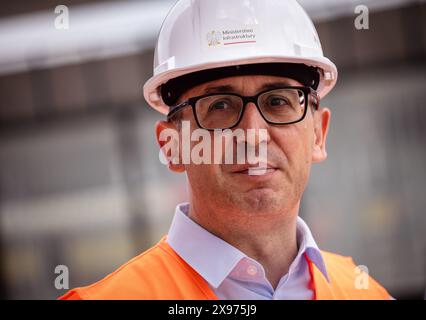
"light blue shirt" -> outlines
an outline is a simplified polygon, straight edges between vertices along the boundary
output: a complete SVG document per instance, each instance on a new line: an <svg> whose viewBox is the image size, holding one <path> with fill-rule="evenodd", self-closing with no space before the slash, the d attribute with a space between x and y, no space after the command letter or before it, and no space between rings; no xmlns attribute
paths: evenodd
<svg viewBox="0 0 426 320"><path fill-rule="evenodd" d="M311 287L311 278L308 264L304 256L305 253L328 280L328 276L322 255L306 223L298 216L297 221L297 236L298 252L296 257L290 266L288 273L282 276L275 290L265 275L265 271L262 265L239 250L205 229L188 217L189 203L183 203L178 205L166 240L179 256L204 278L218 298L222 300L246 299L251 300L308 300L313 298L314 294Z"/></svg>

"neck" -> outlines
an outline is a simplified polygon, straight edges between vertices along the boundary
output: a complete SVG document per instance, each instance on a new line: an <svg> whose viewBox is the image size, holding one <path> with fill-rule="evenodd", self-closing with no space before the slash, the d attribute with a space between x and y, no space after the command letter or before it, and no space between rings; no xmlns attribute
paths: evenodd
<svg viewBox="0 0 426 320"><path fill-rule="evenodd" d="M191 201L189 213L189 217L207 230L241 251L249 257L254 259L260 263L265 270L266 276L275 290L280 278L287 273L298 252L296 233L296 221L300 202L288 212L281 212L278 214L249 214L239 213L231 214L230 209L222 213L220 209L213 209L205 205L201 206L202 210L199 210L196 202Z"/></svg>

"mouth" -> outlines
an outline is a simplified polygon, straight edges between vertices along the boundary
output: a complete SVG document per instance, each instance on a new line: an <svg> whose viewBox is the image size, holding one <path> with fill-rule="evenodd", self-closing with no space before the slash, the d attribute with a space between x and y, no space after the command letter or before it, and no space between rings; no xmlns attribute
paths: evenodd
<svg viewBox="0 0 426 320"><path fill-rule="evenodd" d="M232 172L235 174L253 176L260 176L273 174L274 172L278 170L278 168L272 165L268 164L258 164L254 166L251 166L253 165L247 166L248 165L239 168Z"/></svg>

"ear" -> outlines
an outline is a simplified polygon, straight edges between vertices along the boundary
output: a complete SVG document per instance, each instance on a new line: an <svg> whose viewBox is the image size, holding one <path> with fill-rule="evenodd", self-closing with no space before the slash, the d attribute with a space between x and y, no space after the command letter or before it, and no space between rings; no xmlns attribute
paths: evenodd
<svg viewBox="0 0 426 320"><path fill-rule="evenodd" d="M165 159L167 159L168 167L171 171L180 173L185 171L185 167L182 163L181 150L179 135L179 131L173 123L165 121L157 121L155 126L157 143L158 143Z"/></svg>
<svg viewBox="0 0 426 320"><path fill-rule="evenodd" d="M318 163L323 161L327 158L326 145L326 141L331 115L331 111L327 108L320 108L314 112L314 137L312 155L312 162Z"/></svg>

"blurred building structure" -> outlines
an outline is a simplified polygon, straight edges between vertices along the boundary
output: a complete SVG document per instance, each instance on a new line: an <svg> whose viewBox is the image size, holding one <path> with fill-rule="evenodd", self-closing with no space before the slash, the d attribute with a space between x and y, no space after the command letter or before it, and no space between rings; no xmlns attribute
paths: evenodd
<svg viewBox="0 0 426 320"><path fill-rule="evenodd" d="M56 265L67 265L70 272L70 287L85 285L98 280L153 244L168 230L177 203L187 199L185 175L171 174L159 161L153 126L162 116L149 109L142 97L142 85L152 72L153 47L161 23L173 1L80 1L62 2L69 6L70 30L54 29L56 1L21 5L12 3L2 5L0 12L0 296L9 299L51 299L63 294L54 285ZM322 249L353 256L357 263L367 266L370 273L398 299L424 297L426 277L426 188L426 1L421 1L320 1L300 1L313 17L325 52L338 66L340 78L336 87L322 103L333 111L329 136L327 161L314 166L310 183L304 196L300 214L308 223ZM355 7L365 3L370 10L368 30L357 30L354 25Z"/></svg>

